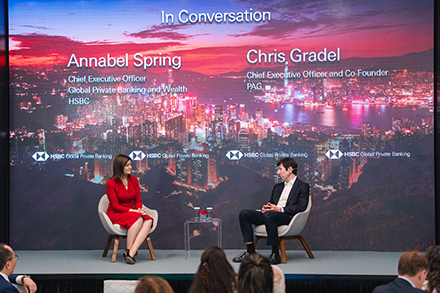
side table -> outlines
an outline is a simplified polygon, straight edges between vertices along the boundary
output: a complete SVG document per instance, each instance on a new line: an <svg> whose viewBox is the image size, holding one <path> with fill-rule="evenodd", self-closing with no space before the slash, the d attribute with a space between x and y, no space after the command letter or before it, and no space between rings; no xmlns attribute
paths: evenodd
<svg viewBox="0 0 440 293"><path fill-rule="evenodd" d="M222 222L221 220L217 218L212 218L214 219L206 220L200 220L196 221L193 219L187 220L184 224L184 232L185 254L185 259L186 259L191 256L190 255L190 237L189 226L192 224L208 224L215 225L218 233L218 247L222 248Z"/></svg>

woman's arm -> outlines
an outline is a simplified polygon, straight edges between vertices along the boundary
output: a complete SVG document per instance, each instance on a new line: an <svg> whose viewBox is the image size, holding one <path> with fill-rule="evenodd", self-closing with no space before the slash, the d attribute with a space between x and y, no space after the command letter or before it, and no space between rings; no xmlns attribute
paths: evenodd
<svg viewBox="0 0 440 293"><path fill-rule="evenodd" d="M119 213L131 211L130 210L130 209L119 204L118 193L116 183L117 182L113 179L114 180L109 180L107 183L107 196L109 200L109 204L115 212L121 212Z"/></svg>
<svg viewBox="0 0 440 293"><path fill-rule="evenodd" d="M143 208L143 205L141 199L140 193L140 189L139 182L137 178L133 176L131 176L130 179L131 180L134 187L136 191L136 195L134 200L135 206L136 209L138 210Z"/></svg>

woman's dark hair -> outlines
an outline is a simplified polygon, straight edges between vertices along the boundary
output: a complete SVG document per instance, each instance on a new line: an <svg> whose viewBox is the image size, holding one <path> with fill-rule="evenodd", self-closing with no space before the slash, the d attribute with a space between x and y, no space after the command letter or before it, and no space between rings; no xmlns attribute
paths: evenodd
<svg viewBox="0 0 440 293"><path fill-rule="evenodd" d="M140 278L138 284L135 289L135 293L174 293L174 291L166 280L160 277L156 276L146 276Z"/></svg>
<svg viewBox="0 0 440 293"><path fill-rule="evenodd" d="M428 292L433 292L435 288L436 292L440 292L440 246L431 246L427 249L426 253L426 257L429 263L429 270L427 275L428 285L428 289L427 287Z"/></svg>
<svg viewBox="0 0 440 293"><path fill-rule="evenodd" d="M256 253L254 253L245 258L242 262L239 270L237 284L236 288L238 293L273 293L273 271L269 260L266 258Z"/></svg>
<svg viewBox="0 0 440 293"><path fill-rule="evenodd" d="M216 246L213 246L206 249L201 256L201 262L198 268L198 270L190 287L188 293L206 293L210 292L217 293L233 293L236 281L236 274L222 249Z"/></svg>
<svg viewBox="0 0 440 293"><path fill-rule="evenodd" d="M120 181L124 177L124 168L129 161L131 160L129 156L122 154L120 154L116 156L113 162L113 174L112 179L113 177L116 181ZM132 175L128 175L129 178Z"/></svg>

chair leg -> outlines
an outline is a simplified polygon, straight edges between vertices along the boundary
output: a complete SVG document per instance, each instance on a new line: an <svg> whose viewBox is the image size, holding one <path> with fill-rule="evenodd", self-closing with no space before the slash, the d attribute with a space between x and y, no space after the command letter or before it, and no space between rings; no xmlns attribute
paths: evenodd
<svg viewBox="0 0 440 293"><path fill-rule="evenodd" d="M102 257L106 257L110 246L111 242L113 238L113 235L109 235L109 236L106 243L103 253Z"/></svg>
<svg viewBox="0 0 440 293"><path fill-rule="evenodd" d="M147 243L150 253L151 258L152 260L156 260L155 252L154 251L150 237L147 237Z"/></svg>
<svg viewBox="0 0 440 293"><path fill-rule="evenodd" d="M309 257L309 258L313 259L314 257L314 256L308 246L306 242L302 236L300 235L298 235L298 238L301 242Z"/></svg>
<svg viewBox="0 0 440 293"><path fill-rule="evenodd" d="M280 247L281 253L282 263L286 264L287 262L286 253L285 244L285 240L284 238L280 238Z"/></svg>
<svg viewBox="0 0 440 293"><path fill-rule="evenodd" d="M111 261L112 263L115 262L117 254L119 243L120 236L119 238L119 236L115 236L114 243L113 251Z"/></svg>

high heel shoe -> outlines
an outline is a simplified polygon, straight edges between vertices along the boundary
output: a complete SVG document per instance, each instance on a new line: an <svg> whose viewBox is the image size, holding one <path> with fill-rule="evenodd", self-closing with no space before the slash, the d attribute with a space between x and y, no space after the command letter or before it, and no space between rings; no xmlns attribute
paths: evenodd
<svg viewBox="0 0 440 293"><path fill-rule="evenodd" d="M121 254L127 254L128 255L130 250L129 249L125 249L125 251ZM135 256L138 255L138 251L137 253L136 251Z"/></svg>
<svg viewBox="0 0 440 293"><path fill-rule="evenodd" d="M127 253L124 258L125 262L128 264L134 264L136 261L137 260L132 257Z"/></svg>
<svg viewBox="0 0 440 293"><path fill-rule="evenodd" d="M122 258L121 262L125 262L124 261L128 264L134 264L136 261L137 260L132 257L131 257L129 253L129 249L126 249L122 254Z"/></svg>

